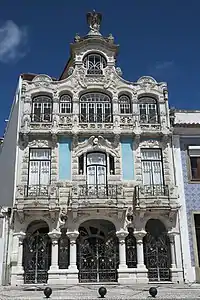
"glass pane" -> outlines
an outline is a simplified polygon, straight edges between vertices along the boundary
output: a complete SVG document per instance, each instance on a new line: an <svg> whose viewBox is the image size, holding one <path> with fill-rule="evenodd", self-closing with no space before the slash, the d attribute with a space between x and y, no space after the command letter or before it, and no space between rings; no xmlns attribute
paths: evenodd
<svg viewBox="0 0 200 300"><path fill-rule="evenodd" d="M38 161L30 161L29 166L29 185L39 185L39 174L40 162Z"/></svg>
<svg viewBox="0 0 200 300"><path fill-rule="evenodd" d="M161 150L159 149L142 149L141 152L141 156L142 160L161 160Z"/></svg>
<svg viewBox="0 0 200 300"><path fill-rule="evenodd" d="M50 181L50 161L41 161L41 165L39 166L41 166L40 175L40 184L43 185L49 185Z"/></svg>
<svg viewBox="0 0 200 300"><path fill-rule="evenodd" d="M30 159L35 159L40 160L45 159L50 160L51 156L51 150L49 149L45 149L45 148L43 149L30 149Z"/></svg>
<svg viewBox="0 0 200 300"><path fill-rule="evenodd" d="M146 185L151 185L152 183L152 177L151 162L143 161L142 164L142 168L143 180L143 184Z"/></svg>
<svg viewBox="0 0 200 300"><path fill-rule="evenodd" d="M94 165L106 165L106 155L103 153L94 152L87 155L87 163L88 167L90 165L96 164Z"/></svg>

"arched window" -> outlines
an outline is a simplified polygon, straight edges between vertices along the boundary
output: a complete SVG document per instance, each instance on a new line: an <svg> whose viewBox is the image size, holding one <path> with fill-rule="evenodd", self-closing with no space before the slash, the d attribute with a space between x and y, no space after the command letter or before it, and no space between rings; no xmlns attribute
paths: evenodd
<svg viewBox="0 0 200 300"><path fill-rule="evenodd" d="M112 122L112 109L111 100L109 96L103 93L99 92L94 92L92 93L88 93L81 96L80 101L80 122L89 123L107 123Z"/></svg>
<svg viewBox="0 0 200 300"><path fill-rule="evenodd" d="M122 114L130 114L132 113L131 100L129 97L130 96L125 95L121 95L119 98L119 102L120 112Z"/></svg>
<svg viewBox="0 0 200 300"><path fill-rule="evenodd" d="M99 75L103 74L103 69L106 67L107 63L105 58L99 54L93 53L91 53L86 56L83 61L84 65L84 66L87 70L87 74L92 75Z"/></svg>
<svg viewBox="0 0 200 300"><path fill-rule="evenodd" d="M139 99L140 121L142 123L150 124L154 124L159 122L158 113L157 101L155 98L147 96L144 96Z"/></svg>
<svg viewBox="0 0 200 300"><path fill-rule="evenodd" d="M39 95L41 96L34 97L32 101L32 108L31 121L34 122L51 122L52 120L52 107L53 105L52 98L48 96L44 95Z"/></svg>
<svg viewBox="0 0 200 300"><path fill-rule="evenodd" d="M72 99L70 95L66 94L65 94L60 97L59 108L60 113L64 114L68 114L72 113Z"/></svg>

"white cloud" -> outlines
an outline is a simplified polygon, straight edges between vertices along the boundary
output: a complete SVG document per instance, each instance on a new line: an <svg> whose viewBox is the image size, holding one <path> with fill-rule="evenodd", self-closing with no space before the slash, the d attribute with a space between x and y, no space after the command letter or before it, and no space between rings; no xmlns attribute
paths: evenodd
<svg viewBox="0 0 200 300"><path fill-rule="evenodd" d="M171 68L174 64L174 62L172 61L165 61L161 62L157 62L155 66L155 69L158 70L163 70Z"/></svg>
<svg viewBox="0 0 200 300"><path fill-rule="evenodd" d="M27 38L27 33L26 28L22 27L20 27L11 20L7 20L9 21L4 22L2 26L0 28L0 62L6 63L11 61L15 61L23 57L25 54L23 47L26 42Z"/></svg>

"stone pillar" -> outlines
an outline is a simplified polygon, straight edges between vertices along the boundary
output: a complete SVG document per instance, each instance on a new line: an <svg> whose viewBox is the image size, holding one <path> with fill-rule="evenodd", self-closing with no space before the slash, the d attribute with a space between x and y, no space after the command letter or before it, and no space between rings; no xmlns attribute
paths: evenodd
<svg viewBox="0 0 200 300"><path fill-rule="evenodd" d="M13 264L11 278L11 284L14 285L20 285L24 284L24 269L22 264L23 258L23 241L26 236L27 235L23 232L17 232L19 233L14 233L13 236L14 239L17 238L16 242L17 250L16 255L17 256L13 255L14 256L12 260L13 260ZM15 256L15 260L14 258Z"/></svg>
<svg viewBox="0 0 200 300"><path fill-rule="evenodd" d="M171 281L175 283L179 283L183 282L183 275L182 268L177 268L176 251L175 237L180 233L173 231L169 231L168 234L170 240L170 244L171 260L171 269L170 267L171 275Z"/></svg>
<svg viewBox="0 0 200 300"><path fill-rule="evenodd" d="M128 234L128 231L119 231L115 233L118 238L119 242L119 269L122 269L127 268L126 261L126 248L125 239Z"/></svg>
<svg viewBox="0 0 200 300"><path fill-rule="evenodd" d="M48 234L51 239L51 246L52 244L51 253L51 264L50 268L48 272L48 284L59 284L59 274L58 257L58 242L61 234L59 231L55 230L52 230L54 231L48 233Z"/></svg>
<svg viewBox="0 0 200 300"><path fill-rule="evenodd" d="M137 283L148 283L148 271L144 263L144 252L143 243L143 239L146 234L146 232L145 230L141 230L139 231L135 230L134 233L134 235L136 239L137 257Z"/></svg>
<svg viewBox="0 0 200 300"><path fill-rule="evenodd" d="M170 243L171 259L171 268L176 268L176 260L175 245L175 233L170 233L172 232L168 233L169 239L170 239Z"/></svg>
<svg viewBox="0 0 200 300"><path fill-rule="evenodd" d="M77 284L78 282L78 277L77 260L77 249L76 240L79 235L79 233L78 231L74 231L72 232L68 232L66 233L70 241L70 260L68 270L67 280L67 284Z"/></svg>
<svg viewBox="0 0 200 300"><path fill-rule="evenodd" d="M119 259L118 278L118 283L123 284L134 284L134 278L130 276L130 268L129 270L126 264L126 245L125 241L127 234L128 236L128 231L122 230L119 231L115 233L118 238L119 242Z"/></svg>
<svg viewBox="0 0 200 300"><path fill-rule="evenodd" d="M53 232L48 233L48 234L51 239L52 246L51 255L51 265L50 270L55 270L59 269L58 262L58 242L61 235L61 232L60 232L56 230L51 231Z"/></svg>

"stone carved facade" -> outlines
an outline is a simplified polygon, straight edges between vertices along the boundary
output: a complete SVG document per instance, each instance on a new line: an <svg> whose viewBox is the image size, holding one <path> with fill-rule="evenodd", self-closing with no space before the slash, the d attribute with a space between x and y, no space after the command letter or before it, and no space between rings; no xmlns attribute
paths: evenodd
<svg viewBox="0 0 200 300"><path fill-rule="evenodd" d="M46 222L48 229L48 236L52 241L52 251L51 264L45 274L46 282L54 284L59 283L78 283L78 274L81 268L76 255L77 250L76 245L80 238L79 233L83 224L94 221L99 224L99 234L103 223L107 224L103 230L115 227L116 237L120 239L119 250L120 265L118 270L111 270L118 273L118 283L145 283L149 281L148 274L148 268L145 264L143 245L144 238L148 230L146 227L149 220L158 219L165 225L166 232L174 230L176 234L176 254L180 253L180 236L178 228L177 214L180 207L173 172L172 151L170 141L172 134L172 130L169 119L167 91L166 83L159 83L151 77L143 76L135 82L130 82L123 79L121 70L115 65L117 49L112 36L105 38L98 34L94 34L93 26L86 39L76 36L75 42L71 47L72 57L59 80L53 79L46 75L41 74L28 79L24 75L21 91L21 113L19 139L20 152L18 165L16 198L14 205L14 235L12 248L13 266L11 272L11 284L24 284L25 268L16 254L19 240L17 233L28 233L33 223L39 220ZM24 186L29 185L29 153L31 148L51 148L51 158L50 185L42 195L27 196L24 192ZM143 186L141 151L143 149L162 149L163 174L168 193L160 191L158 196L151 187L151 195L142 190ZM87 92L93 93L97 92L104 93L111 99L111 118L101 121L81 120L81 97ZM95 189L90 193L88 186L88 173L80 169L80 159L83 154L85 163L89 153L102 153L106 155L106 184ZM52 102L51 116L41 122L34 121L33 108L33 99L44 95L48 96ZM140 99L145 96L154 99L157 107L154 114L156 121L142 122ZM127 267L126 249L127 245L126 238L131 227L134 231L132 239L137 249L138 261L134 268ZM66 253L70 253L68 266L63 269L59 266L60 245L58 241L62 235L60 230L66 230L66 234L69 240L69 244L65 249ZM177 259L168 269L172 282L183 281L182 261ZM66 139L70 140L70 144L64 144L66 152L70 152L69 166L62 175L63 164L62 159L62 141ZM70 94L71 100L68 111L63 113L60 99L63 94ZM97 73L93 74L94 70L86 67L92 53L100 57L102 69L93 60L93 66ZM130 100L130 104L122 106L119 100L121 95L126 95ZM134 162L126 161L126 151L130 152ZM149 112L150 106L147 108L145 118L151 117ZM134 176L131 175L131 164L133 164ZM125 175L126 169L130 169L129 174ZM128 111L121 113L125 106ZM125 169L124 159L128 165ZM43 111L39 117L43 118ZM123 139L125 144L123 149Z"/></svg>

